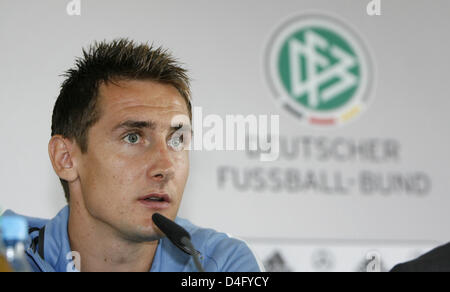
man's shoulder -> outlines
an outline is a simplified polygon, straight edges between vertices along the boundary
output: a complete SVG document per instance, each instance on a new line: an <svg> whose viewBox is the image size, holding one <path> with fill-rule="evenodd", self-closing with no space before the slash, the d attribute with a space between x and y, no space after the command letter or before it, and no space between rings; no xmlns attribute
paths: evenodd
<svg viewBox="0 0 450 292"><path fill-rule="evenodd" d="M200 227L194 224L187 219L177 217L175 221L187 231L188 231L192 238L192 240L200 240L205 241L203 240L216 241L223 241L223 240L231 242L239 243L240 240L235 239L227 233L219 232L211 228Z"/></svg>
<svg viewBox="0 0 450 292"><path fill-rule="evenodd" d="M416 259L412 261L397 265L391 270L394 272L439 272L450 271L450 243L445 244L436 248Z"/></svg>
<svg viewBox="0 0 450 292"><path fill-rule="evenodd" d="M190 222L189 220L177 217L176 222L178 224L188 231L195 246L199 249L203 249L208 254L213 254L215 250L219 247L226 249L237 249L249 246L241 239L236 238L229 234L217 231L213 229L200 227Z"/></svg>
<svg viewBox="0 0 450 292"><path fill-rule="evenodd" d="M244 271L246 272L261 271L262 267L259 262L256 256L249 246L244 240L234 237L229 234L217 231L210 228L203 228L193 224L189 220L177 217L176 222L189 232L193 243L196 248L209 263L215 265L218 271Z"/></svg>

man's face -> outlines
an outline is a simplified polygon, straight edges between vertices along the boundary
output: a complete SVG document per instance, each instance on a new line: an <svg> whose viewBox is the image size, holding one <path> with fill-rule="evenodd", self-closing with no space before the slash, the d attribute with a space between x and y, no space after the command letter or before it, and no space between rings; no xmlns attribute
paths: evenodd
<svg viewBox="0 0 450 292"><path fill-rule="evenodd" d="M138 81L134 80L103 84L99 87L99 97L97 107L100 113L100 120L90 128L88 135L88 152L82 154L78 168L82 197L86 210L96 220L108 225L121 236L131 240L141 241L154 240L157 234L151 218L154 213L158 212L172 219L176 217L189 173L189 160L188 151L178 149L169 145L177 128L172 123L173 118L180 115L189 116L188 108L184 99L173 86L149 81ZM185 135L190 135L190 125L189 120L186 128ZM164 196L154 196L151 194L159 194Z"/></svg>

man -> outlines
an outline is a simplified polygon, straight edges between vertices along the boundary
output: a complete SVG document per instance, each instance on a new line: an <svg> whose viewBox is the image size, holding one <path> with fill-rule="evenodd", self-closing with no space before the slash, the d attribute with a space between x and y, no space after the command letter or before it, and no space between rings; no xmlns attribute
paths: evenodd
<svg viewBox="0 0 450 292"><path fill-rule="evenodd" d="M261 271L256 259L245 243L209 229L198 228L177 215L189 173L189 157L185 147L190 140L192 118L189 82L185 69L181 68L170 54L160 48L155 49L146 45L138 45L125 39L94 44L89 50L83 50L83 58L77 59L75 67L67 72L54 108L52 122L52 137L49 143L49 155L54 169L61 181L69 205L50 221L28 218L31 228L27 254L34 271L197 271L190 257L172 245L152 221L152 215L157 212L177 222L191 234L193 243L201 255L201 261L206 271Z"/></svg>
<svg viewBox="0 0 450 292"><path fill-rule="evenodd" d="M392 272L450 272L450 243L436 248L415 260L395 266L392 270Z"/></svg>

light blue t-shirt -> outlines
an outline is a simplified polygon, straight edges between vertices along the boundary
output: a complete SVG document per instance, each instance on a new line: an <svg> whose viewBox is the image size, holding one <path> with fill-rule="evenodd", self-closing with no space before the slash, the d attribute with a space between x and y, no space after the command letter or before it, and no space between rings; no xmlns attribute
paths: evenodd
<svg viewBox="0 0 450 292"><path fill-rule="evenodd" d="M30 235L26 243L28 259L33 271L40 272L57 272L76 271L73 260L67 232L69 213L69 207L65 206L52 220L46 220L22 216L28 220ZM263 270L255 256L246 243L222 233L209 229L200 228L181 218L177 217L175 221L190 233L193 245L201 254L201 262L206 272L258 272ZM161 238L159 242L150 272L197 272L196 268L192 258L180 250L166 238ZM6 211L2 216L13 215L18 215L10 211Z"/></svg>

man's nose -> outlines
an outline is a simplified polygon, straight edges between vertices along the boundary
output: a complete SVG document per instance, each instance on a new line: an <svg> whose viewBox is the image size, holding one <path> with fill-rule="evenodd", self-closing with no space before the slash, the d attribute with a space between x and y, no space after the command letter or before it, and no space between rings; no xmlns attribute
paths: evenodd
<svg viewBox="0 0 450 292"><path fill-rule="evenodd" d="M155 151L151 151L151 156L152 156L149 160L151 163L149 170L149 176L153 181L158 182L165 182L169 180L173 177L174 171L174 165L172 159L170 155L170 150L165 143L159 143Z"/></svg>

